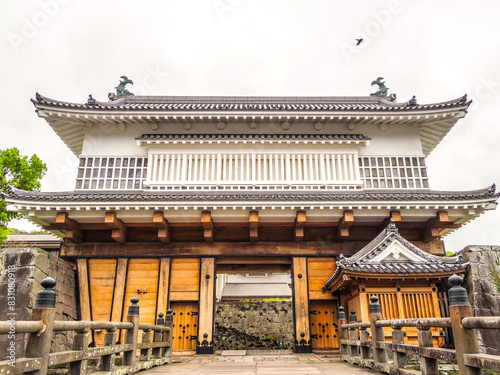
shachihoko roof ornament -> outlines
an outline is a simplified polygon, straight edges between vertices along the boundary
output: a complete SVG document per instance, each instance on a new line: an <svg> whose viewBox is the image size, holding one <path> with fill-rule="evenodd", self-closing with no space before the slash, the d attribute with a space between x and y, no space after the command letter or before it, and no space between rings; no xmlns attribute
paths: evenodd
<svg viewBox="0 0 500 375"><path fill-rule="evenodd" d="M379 89L375 93L371 93L370 96L387 96L388 94L388 89L385 85L385 84L386 83L381 81L385 78L381 77L379 77L374 81L372 81L371 85L378 85Z"/></svg>
<svg viewBox="0 0 500 375"><path fill-rule="evenodd" d="M117 87L115 87L117 95L119 96L123 96L134 95L134 94L128 91L125 87L128 84L132 84L133 86L133 81L127 78L129 77L126 76L121 76L120 78L122 79Z"/></svg>

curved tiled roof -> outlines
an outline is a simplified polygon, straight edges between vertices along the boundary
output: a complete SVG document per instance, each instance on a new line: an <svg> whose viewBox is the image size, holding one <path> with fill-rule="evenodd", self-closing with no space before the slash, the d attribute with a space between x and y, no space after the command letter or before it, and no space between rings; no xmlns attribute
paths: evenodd
<svg viewBox="0 0 500 375"><path fill-rule="evenodd" d="M486 199L497 199L500 194L495 192L496 188L493 184L491 187L478 190L461 192L445 191L426 191L412 190L378 191L372 190L332 192L317 192L313 191L303 192L278 192L274 191L264 192L249 191L245 192L229 192L165 191L90 191L80 192L76 191L62 192L36 192L20 190L9 186L7 198L27 201L62 202L156 202L160 201L171 202L195 202L204 201L208 202L229 201L240 202L271 201L338 202L362 201L366 203L384 201L426 201L456 201Z"/></svg>
<svg viewBox="0 0 500 375"><path fill-rule="evenodd" d="M218 111L222 110L229 111L296 111L410 111L453 108L458 107L468 107L471 101L467 101L467 95L453 100L430 104L421 104L411 101L400 103L393 101L388 97L369 96L363 97L255 97L233 96L120 96L110 95L110 101L104 102L91 99L86 103L72 103L51 99L36 93L36 98L31 100L36 107L45 106L60 108L96 110L104 110L111 111L116 110L139 111L149 110L184 111Z"/></svg>
<svg viewBox="0 0 500 375"><path fill-rule="evenodd" d="M324 284L328 285L337 279L343 272L348 271L359 273L411 274L426 273L453 272L464 270L468 265L468 263L462 263L462 254L455 257L443 257L434 255L426 252L420 249L405 239L400 235L394 222L391 222L378 236L362 249L351 257L340 256L333 274ZM421 261L406 260L400 261L393 260L383 261L373 261L373 259L379 255L395 241L397 241L402 244L404 248L416 255Z"/></svg>

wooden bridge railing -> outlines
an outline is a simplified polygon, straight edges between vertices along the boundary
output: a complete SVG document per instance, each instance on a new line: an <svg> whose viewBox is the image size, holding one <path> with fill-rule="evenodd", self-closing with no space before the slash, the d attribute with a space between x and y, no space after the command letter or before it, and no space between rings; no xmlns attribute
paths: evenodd
<svg viewBox="0 0 500 375"><path fill-rule="evenodd" d="M456 274L448 278L452 288L448 291L449 301L450 318L403 319L397 320L383 320L381 308L377 297L373 295L370 299L370 321L357 323L353 313L351 323L347 324L344 308L339 307L339 320L341 328L340 353L342 360L357 365L370 368L376 371L391 374L412 374L439 375L438 362L457 364L461 375L475 375L482 374L483 369L500 371L500 356L489 355L480 353L476 329L500 329L500 317L472 317L472 308L469 302L466 290L461 286L463 279ZM434 327L447 328L452 329L455 346L455 350L435 347L430 329ZM418 331L418 345L405 345L403 327L416 327ZM410 356L418 356L420 364L421 372L406 368ZM392 342L385 342L384 326L392 328ZM393 351L393 361L389 362L388 351Z"/></svg>
<svg viewBox="0 0 500 375"><path fill-rule="evenodd" d="M55 313L56 294L53 288L56 284L55 280L49 277L42 281L43 290L38 293L32 315L32 321L0 321L0 334L13 335L29 333L25 354L25 358L16 358L13 342L5 361L0 361L0 374L16 374L23 373L35 375L46 375L49 367L64 364L69 364L68 374L88 374L87 360L101 358L97 372L111 374L133 374L141 370L169 363L171 354L172 332L172 319L171 310L167 311L166 321L160 312L157 325L140 323L139 314L138 297L132 298L125 322L71 321L54 321ZM73 350L54 353L50 353L51 343L53 333L58 331L76 331L72 345ZM89 348L89 331L105 329L104 346ZM123 344L117 344L117 330L124 330L125 334ZM115 358L122 353L122 362L121 366L115 366ZM139 331L143 331L141 344L139 342Z"/></svg>

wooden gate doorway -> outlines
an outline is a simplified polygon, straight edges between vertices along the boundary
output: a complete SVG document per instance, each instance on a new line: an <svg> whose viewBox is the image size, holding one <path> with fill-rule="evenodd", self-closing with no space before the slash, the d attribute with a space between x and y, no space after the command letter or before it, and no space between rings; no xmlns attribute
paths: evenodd
<svg viewBox="0 0 500 375"><path fill-rule="evenodd" d="M172 309L173 323L172 349L176 351L192 351L196 350L198 323L198 302L180 301L176 302L171 302L170 308Z"/></svg>
<svg viewBox="0 0 500 375"><path fill-rule="evenodd" d="M273 257L262 256L258 257L217 257L217 276L215 320L215 342L218 350L240 350L255 349L264 350L289 349L293 348L293 308L291 284L291 257Z"/></svg>
<svg viewBox="0 0 500 375"><path fill-rule="evenodd" d="M310 326L312 346L313 351L331 351L339 348L339 331L337 313L337 300L310 300Z"/></svg>

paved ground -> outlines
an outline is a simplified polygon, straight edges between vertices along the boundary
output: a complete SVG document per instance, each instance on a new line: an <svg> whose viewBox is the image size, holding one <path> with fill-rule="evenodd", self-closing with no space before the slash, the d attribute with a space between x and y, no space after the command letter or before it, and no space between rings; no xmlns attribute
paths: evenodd
<svg viewBox="0 0 500 375"><path fill-rule="evenodd" d="M171 364L155 368L145 371L139 373L140 375L181 374L197 374L228 375L232 374L247 375L256 375L279 374L293 375L297 374L304 375L326 375L339 374L343 375L360 374L375 374L375 372L357 367L340 361L338 355L306 354L292 354L288 355L244 355L231 356L211 355L173 356Z"/></svg>

